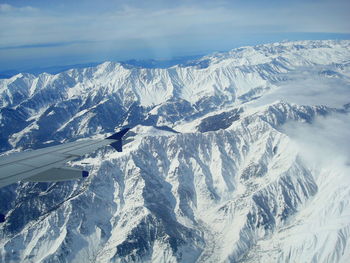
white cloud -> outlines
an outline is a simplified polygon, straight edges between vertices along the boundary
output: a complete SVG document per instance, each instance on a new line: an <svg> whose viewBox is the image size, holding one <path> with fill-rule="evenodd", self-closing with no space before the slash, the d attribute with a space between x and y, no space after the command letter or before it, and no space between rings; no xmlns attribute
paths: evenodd
<svg viewBox="0 0 350 263"><path fill-rule="evenodd" d="M311 14L311 10L295 10L296 6L290 9L280 8L249 9L242 7L235 7L227 8L220 6L207 6L193 5L168 8L154 8L144 9L131 7L126 5L121 9L100 13L91 12L87 13L57 13L53 10L44 12L31 7L23 7L19 8L3 3L0 7L1 12L12 14L2 16L0 20L0 30L3 40L1 46L17 46L26 44L71 41L77 41L114 40L138 38L150 39L156 37L164 38L171 36L180 41L200 36L200 41L221 38L223 39L237 34L279 32L311 32L350 32L348 24L341 21L343 16L339 15L337 19L333 15L325 16L326 11L322 7L316 14ZM14 16L15 13L22 13L20 16ZM30 12L35 10L39 12Z"/></svg>
<svg viewBox="0 0 350 263"><path fill-rule="evenodd" d="M0 12L9 12L13 10L13 7L11 5L5 4L0 4Z"/></svg>
<svg viewBox="0 0 350 263"><path fill-rule="evenodd" d="M350 102L350 78L348 77L350 74L350 68L345 68L342 70L337 69L332 66L327 66L317 67L313 66L312 69L305 68L301 68L289 73L282 75L289 80L276 83L277 88L270 91L270 92L251 104L252 105L263 105L271 103L278 100L282 100L290 103L294 103L302 105L325 105L331 107L336 107L340 108L344 105ZM331 74L328 77L327 74Z"/></svg>
<svg viewBox="0 0 350 263"><path fill-rule="evenodd" d="M0 13L20 12L31 12L38 11L38 9L30 6L21 7L17 7L7 4L0 4Z"/></svg>
<svg viewBox="0 0 350 263"><path fill-rule="evenodd" d="M294 140L299 148L301 157L311 167L313 167L318 170L325 169L336 169L338 172L349 171L350 163L350 142L349 138L350 124L350 114L345 114L335 113L324 117L317 117L312 124L291 122L286 124L283 128L286 133Z"/></svg>
<svg viewBox="0 0 350 263"><path fill-rule="evenodd" d="M12 5L0 4L0 55L2 59L0 66L21 63L13 58L34 59L45 54L51 43L51 54L68 57L85 51L85 58L91 54L101 52L117 54L118 60L123 59L122 55L127 53L134 58L132 54L144 52L159 52L159 56L150 55L149 57L168 57L185 54L180 50L185 50L189 53L200 54L211 52L215 50L226 50L241 45L254 44L254 38L258 43L260 38L271 42L266 35L270 34L290 32L348 32L348 16L340 12L335 15L337 8L332 9L321 4L315 13L314 6L308 6L302 10L300 5L290 4L287 8L270 4L266 5L256 2L257 8L248 7L236 2L227 4L227 1L181 1L178 5L164 0L145 4L138 1L109 1L110 8L100 8L105 2L95 4L91 1L86 1L89 7L83 7L67 0L61 1L57 6L41 5L37 2L40 9L29 7L16 7ZM71 43L75 43L70 49L64 48ZM26 48L38 45L36 50ZM99 61L103 59L100 54Z"/></svg>

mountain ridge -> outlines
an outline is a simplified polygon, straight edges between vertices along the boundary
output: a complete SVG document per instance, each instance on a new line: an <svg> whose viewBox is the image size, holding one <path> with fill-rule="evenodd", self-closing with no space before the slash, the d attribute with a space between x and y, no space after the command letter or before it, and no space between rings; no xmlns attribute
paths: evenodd
<svg viewBox="0 0 350 263"><path fill-rule="evenodd" d="M87 180L56 183L19 183L0 189L0 194L6 204L0 212L6 215L6 222L0 226L0 262L267 262L299 262L315 260L321 262L345 262L350 254L349 238L350 234L350 188L346 183L348 152L339 150L341 144L345 148L349 120L348 97L350 86L350 41L304 41L300 42L268 44L234 50L227 53L204 57L189 65L158 69L125 68L120 64L107 62L93 68L71 70L55 75L43 74L37 77L24 74L10 80L0 80L0 106L1 152L7 154L20 149L41 147L92 135L106 133L127 125L133 127L126 136L122 154L107 147L70 164L88 170L91 175ZM306 95L313 100L306 104L297 103ZM334 92L343 92L337 100Z"/></svg>

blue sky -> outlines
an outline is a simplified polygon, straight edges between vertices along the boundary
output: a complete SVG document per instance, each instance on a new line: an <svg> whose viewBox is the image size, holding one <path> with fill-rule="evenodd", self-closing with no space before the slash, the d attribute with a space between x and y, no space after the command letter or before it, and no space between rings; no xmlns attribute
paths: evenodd
<svg viewBox="0 0 350 263"><path fill-rule="evenodd" d="M115 61L131 59L158 59L209 53L214 51L227 50L240 46L285 40L314 39L350 39L350 1L340 0L296 0L292 1L258 0L248 1L208 0L154 0L150 1L140 0L62 0L58 1L48 0L20 0L0 1L0 71L11 69L22 70L28 68L43 67L110 60Z"/></svg>

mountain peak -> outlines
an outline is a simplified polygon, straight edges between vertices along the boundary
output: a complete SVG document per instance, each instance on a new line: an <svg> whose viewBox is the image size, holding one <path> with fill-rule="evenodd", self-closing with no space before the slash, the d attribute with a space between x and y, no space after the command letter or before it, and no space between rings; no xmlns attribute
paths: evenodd
<svg viewBox="0 0 350 263"><path fill-rule="evenodd" d="M21 149L38 148L99 134L111 133L126 126L132 128L123 140L123 152L116 152L107 147L69 164L90 172L91 176L85 180L56 183L20 183L0 189L2 204L0 213L6 215L5 222L0 224L0 261L21 262L85 262L89 260L101 262L257 262L262 258L265 263L274 259L297 262L317 260L321 262L331 259L337 261L348 260L350 232L350 187L346 184L349 166L342 160L349 160L348 150L337 150L348 148L349 114L343 107L349 103L350 69L350 41L300 41L239 48L228 52L209 55L182 65L163 68L130 67L109 61L93 67L73 69L53 75L48 74L32 75L21 74L10 79L0 80L0 152L5 153Z"/></svg>

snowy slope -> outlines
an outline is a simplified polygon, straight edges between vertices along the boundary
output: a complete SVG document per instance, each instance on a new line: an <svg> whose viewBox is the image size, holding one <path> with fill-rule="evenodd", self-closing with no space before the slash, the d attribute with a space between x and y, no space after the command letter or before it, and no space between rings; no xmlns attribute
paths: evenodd
<svg viewBox="0 0 350 263"><path fill-rule="evenodd" d="M311 93L315 93L314 86L325 88L349 85L349 41L311 41L303 42L280 43L236 49L226 53L220 53L197 60L190 65L175 66L167 69L147 69L131 67L127 68L118 63L106 62L96 67L81 69L74 69L54 75L44 73L37 77L27 74L20 74L8 79L0 80L0 127L6 127L0 138L2 151L20 147L26 148L42 146L42 143L53 140L62 141L67 138L76 138L103 132L110 132L120 124L172 125L181 119L190 120L226 106L248 102L272 91L279 91L278 87L287 86L286 90L290 90L290 83L297 83L300 88L308 86ZM272 103L280 98L271 97L267 103ZM344 95L338 99L343 103ZM292 102L300 103L298 98ZM309 98L312 94L306 94L310 96L300 96ZM343 94L344 89L337 93ZM307 104L306 100L301 104Z"/></svg>
<svg viewBox="0 0 350 263"><path fill-rule="evenodd" d="M104 148L72 164L90 170L91 175L87 180L51 184L41 183L20 183L0 189L2 201L1 212L6 214L8 220L0 226L0 262L346 262L350 255L350 186L348 182L350 154L348 145L350 88L350 41L302 41L271 44L235 49L229 52L211 55L187 64L164 69L127 68L117 63L107 62L93 68L74 69L55 75L43 74L36 76L22 74L0 81L0 143L2 151L37 147L89 135L113 131L115 127L129 125L133 127L127 136L123 154Z"/></svg>

